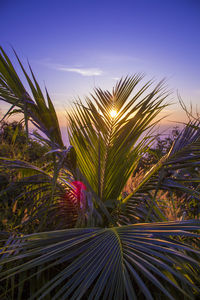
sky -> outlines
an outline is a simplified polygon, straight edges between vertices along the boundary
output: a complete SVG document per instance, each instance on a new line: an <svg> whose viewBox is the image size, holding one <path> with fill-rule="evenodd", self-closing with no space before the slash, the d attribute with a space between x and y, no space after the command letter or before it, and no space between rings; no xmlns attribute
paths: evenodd
<svg viewBox="0 0 200 300"><path fill-rule="evenodd" d="M65 112L77 97L83 98L91 93L94 87L100 87L110 90L119 78L141 72L146 74L144 82L151 78L159 80L166 78L168 88L172 91L168 101L175 103L165 110L167 122L184 120L185 116L178 104L177 93L179 93L187 106L192 102L194 109L197 105L200 112L200 95L200 0L169 0L165 1L149 0L100 0L38 0L30 1L0 0L1 17L0 22L0 44L14 61L11 45L12 45L25 65L28 59L41 86L46 86L56 107L62 127L65 123ZM0 102L1 108L5 107Z"/></svg>

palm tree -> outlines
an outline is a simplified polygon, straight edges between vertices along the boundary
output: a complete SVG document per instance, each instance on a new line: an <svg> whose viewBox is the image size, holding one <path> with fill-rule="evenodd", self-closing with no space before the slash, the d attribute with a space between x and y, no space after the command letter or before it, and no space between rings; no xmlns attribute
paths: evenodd
<svg viewBox="0 0 200 300"><path fill-rule="evenodd" d="M199 220L168 222L157 202L160 190L173 190L186 193L199 200L198 187L183 185L186 167L191 169L197 167L200 162L199 157L200 130L199 123L189 124L176 140L169 152L160 159L142 178L132 193L123 198L122 192L129 178L137 167L141 157L145 155L153 141L152 130L157 123L156 117L166 105L164 102L168 95L162 81L154 89L151 81L141 86L144 76L136 75L122 79L118 82L111 92L95 89L94 94L83 102L79 99L75 104L74 109L68 114L69 124L68 131L71 145L67 150L63 143L55 110L47 92L47 103L31 69L32 81L16 55L33 95L28 94L5 52L1 48L0 63L0 99L12 105L9 114L15 107L23 113L27 130L30 121L46 136L37 133L37 138L52 148L46 155L52 155L52 163L40 169L26 162L1 158L1 168L19 169L22 173L21 179L7 189L5 193L18 187L20 192L16 193L14 201L19 201L22 210L26 207L28 215L25 221L15 225L11 233L1 232L1 279L7 283L1 295L21 299L148 299L177 299L181 297L192 299L198 296L199 252L196 246L198 240ZM196 178L190 178L191 183Z"/></svg>

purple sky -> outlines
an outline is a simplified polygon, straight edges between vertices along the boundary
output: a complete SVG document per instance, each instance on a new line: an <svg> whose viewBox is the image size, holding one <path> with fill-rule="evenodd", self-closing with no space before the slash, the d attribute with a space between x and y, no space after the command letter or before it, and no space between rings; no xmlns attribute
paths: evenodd
<svg viewBox="0 0 200 300"><path fill-rule="evenodd" d="M153 77L160 81L163 77L167 78L168 85L174 92L169 100L177 101L177 89L187 105L192 101L194 108L198 103L200 96L200 0L172 0L164 1L150 0L124 1L110 0L72 0L54 1L48 0L23 1L1 0L0 5L1 10L0 27L0 43L9 54L13 56L10 45L14 47L23 62L28 58L39 82L42 86L46 85L58 112L62 125L65 125L64 109L68 109L70 103L78 96L83 97L91 92L94 86L100 86L104 88L112 88L118 78L138 72L145 72L147 80ZM165 112L171 114L166 120L175 120L183 119L183 114L178 105L173 105Z"/></svg>

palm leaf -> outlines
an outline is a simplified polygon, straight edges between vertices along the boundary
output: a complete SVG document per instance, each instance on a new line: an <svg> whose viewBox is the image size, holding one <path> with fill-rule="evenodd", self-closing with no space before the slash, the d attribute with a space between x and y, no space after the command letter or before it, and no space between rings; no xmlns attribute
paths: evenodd
<svg viewBox="0 0 200 300"><path fill-rule="evenodd" d="M2 259L1 265L16 263L17 265L1 272L1 279L10 278L24 272L31 275L27 278L30 282L46 274L45 284L31 295L30 299L43 299L47 295L53 295L52 299L81 299L84 295L89 299L133 299L141 299L135 295L143 294L146 299L153 299L150 286L153 285L155 291L170 299L174 299L174 295L183 295L193 300L193 293L200 293L195 284L197 271L199 271L199 265L198 261L200 252L177 240L172 237L200 237L192 232L200 229L199 222L192 221L182 222L142 224L101 229L95 228L76 229L57 231L27 235L21 238L17 238L20 242L18 248L7 245L2 253L12 253L12 249L16 250L16 255ZM56 267L57 273L53 272ZM20 281L19 286L24 282Z"/></svg>
<svg viewBox="0 0 200 300"><path fill-rule="evenodd" d="M41 131L47 136L50 141L51 146L55 148L59 146L60 148L64 147L61 135L61 133L56 113L53 106L50 98L46 90L47 96L48 105L46 104L45 99L37 81L29 64L29 68L33 79L33 83L24 68L22 64L15 51L14 52L17 59L30 88L33 96L33 98L29 94L24 87L12 64L10 60L2 48L0 48L0 99L12 105L11 108L18 107L23 111L26 124L28 127L28 119Z"/></svg>
<svg viewBox="0 0 200 300"><path fill-rule="evenodd" d="M200 154L199 150L200 136L200 131L199 122L194 121L188 123L179 135L168 153L160 159L160 161L151 168L145 175L138 184L138 186L128 196L123 199L122 203L128 207L122 215L121 217L129 224L133 221L133 213L130 208L134 208L136 202L135 198L139 199L141 194L148 194L149 198L148 203L151 203L149 212L145 220L147 221L151 215L157 214L160 218L160 220L165 219L163 214L159 210L156 202L160 200L156 198L159 190L170 191L189 195L199 203L200 198L198 172L195 171L198 167L200 163ZM140 199L142 203L146 196Z"/></svg>
<svg viewBox="0 0 200 300"><path fill-rule="evenodd" d="M27 233L33 224L36 230L39 230L47 228L63 228L75 226L79 214L78 207L75 200L75 196L73 196L73 186L69 185L70 178L70 174L66 173L61 175L59 169L59 179L55 181L54 174L51 170L47 172L26 162L22 161L4 158L0 158L0 169L8 169L18 171L18 180L9 184L5 189L0 191L0 198L2 202L1 210L5 206L6 213L11 216L9 221L14 230L20 230ZM52 196L52 189L54 190L54 194ZM13 207L15 207L13 212Z"/></svg>
<svg viewBox="0 0 200 300"><path fill-rule="evenodd" d="M138 141L144 131L151 127L152 121L161 110L165 107L164 100L168 94L165 92L162 81L156 88L149 92L147 90L151 84L150 82L143 86L135 95L131 96L135 89L141 81L142 77L136 74L135 76L122 80L117 84L112 93L100 89L96 89L92 99L86 98L86 106L79 100L75 105L76 110L68 115L70 124L69 131L70 141L76 150L77 154L77 162L81 172L86 178L95 192L104 201L118 198L124 186L136 167L140 158L148 148L144 138L140 143ZM109 112L114 108L118 113L116 118L112 118ZM146 91L146 95L141 96Z"/></svg>

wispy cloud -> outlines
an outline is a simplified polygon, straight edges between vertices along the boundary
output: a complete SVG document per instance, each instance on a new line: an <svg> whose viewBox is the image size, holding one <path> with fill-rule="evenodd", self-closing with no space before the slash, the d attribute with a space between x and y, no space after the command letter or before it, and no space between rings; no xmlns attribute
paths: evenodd
<svg viewBox="0 0 200 300"><path fill-rule="evenodd" d="M62 71L68 72L72 72L77 73L83 76L99 76L103 74L103 71L101 69L97 68L74 68L62 67L58 67L55 69Z"/></svg>
<svg viewBox="0 0 200 300"><path fill-rule="evenodd" d="M70 67L66 65L54 63L49 59L50 58L41 60L37 61L34 62L36 62L51 69L53 69L58 71L69 72L73 72L79 74L83 76L99 76L103 74L104 72L99 68L94 67L88 68L83 67L78 65L71 67Z"/></svg>

